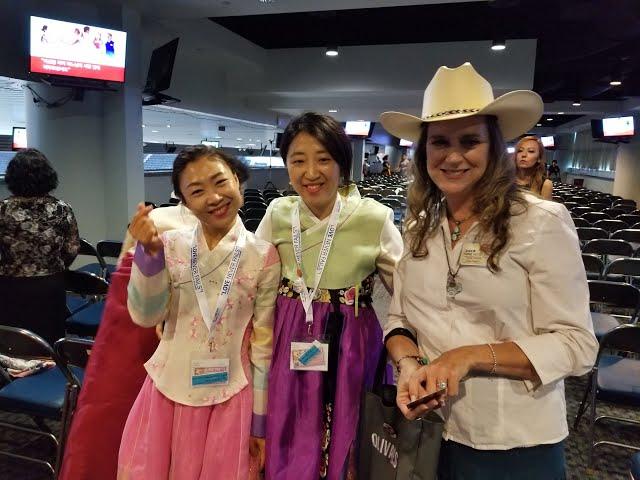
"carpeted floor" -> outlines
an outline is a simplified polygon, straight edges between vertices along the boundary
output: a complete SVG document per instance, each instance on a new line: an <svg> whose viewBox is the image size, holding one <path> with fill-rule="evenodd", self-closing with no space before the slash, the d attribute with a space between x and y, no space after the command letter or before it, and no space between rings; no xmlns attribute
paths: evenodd
<svg viewBox="0 0 640 480"><path fill-rule="evenodd" d="M625 449L607 446L599 447L595 452L594 463L591 469L586 468L588 453L588 422L586 416L576 431L572 431L566 442L567 476L569 480L629 480L628 467L632 451ZM0 456L0 480L42 480L51 478L42 467ZM597 426L596 433L596 440L606 439L624 443L640 445L640 427L608 422ZM586 377L566 379L566 388L567 410L569 424L572 424L586 385ZM606 414L632 418L640 422L640 409L636 408L613 406L598 402L598 415ZM0 450L5 450L13 445L22 443L28 440L23 434L9 432L6 428L0 427ZM41 458L48 456L53 460L53 451L47 442L39 440L26 446L21 451L30 455L37 455ZM374 301L380 318L385 318L388 305L388 296L379 288L375 288ZM19 422L30 424L30 419L22 416L0 413L0 422ZM56 423L50 423L51 427L56 431Z"/></svg>

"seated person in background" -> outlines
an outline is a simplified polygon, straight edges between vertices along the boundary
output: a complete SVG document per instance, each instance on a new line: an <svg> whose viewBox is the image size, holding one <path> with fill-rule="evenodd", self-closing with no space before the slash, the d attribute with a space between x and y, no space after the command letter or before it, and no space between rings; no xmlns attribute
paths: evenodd
<svg viewBox="0 0 640 480"><path fill-rule="evenodd" d="M547 200L552 200L553 183L546 178L545 150L539 138L534 136L525 136L519 140L515 148L516 180L517 185L532 192L541 197Z"/></svg>
<svg viewBox="0 0 640 480"><path fill-rule="evenodd" d="M52 344L65 334L65 319L67 315L63 272L75 259L80 246L76 219L70 206L49 194L58 186L57 174L43 154L35 149L26 149L18 152L8 164L5 180L12 195L0 202L0 303L3 309L0 319L1 324L28 329L39 335Z"/></svg>
<svg viewBox="0 0 640 480"><path fill-rule="evenodd" d="M551 165L548 170L548 175L552 182L559 181L560 181L560 169L558 165L557 160L553 160Z"/></svg>

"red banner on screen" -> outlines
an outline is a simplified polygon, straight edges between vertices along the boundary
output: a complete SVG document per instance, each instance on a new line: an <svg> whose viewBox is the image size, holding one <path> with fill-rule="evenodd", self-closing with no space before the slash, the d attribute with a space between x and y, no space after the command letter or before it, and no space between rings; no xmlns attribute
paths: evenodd
<svg viewBox="0 0 640 480"><path fill-rule="evenodd" d="M118 82L124 82L125 68L89 63L31 56L30 72L38 73L76 77Z"/></svg>

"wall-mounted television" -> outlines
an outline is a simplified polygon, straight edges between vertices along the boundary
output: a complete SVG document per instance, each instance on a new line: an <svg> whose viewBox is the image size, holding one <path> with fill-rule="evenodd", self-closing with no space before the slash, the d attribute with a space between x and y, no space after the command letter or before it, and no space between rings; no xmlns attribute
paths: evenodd
<svg viewBox="0 0 640 480"><path fill-rule="evenodd" d="M126 32L79 23L69 22L30 16L30 72L48 75L80 78L113 82L124 82L125 76L126 41Z"/></svg>
<svg viewBox="0 0 640 480"><path fill-rule="evenodd" d="M369 137L373 131L374 123L367 121L347 121L345 125L345 133L350 136L361 137Z"/></svg>
<svg viewBox="0 0 640 480"><path fill-rule="evenodd" d="M545 148L551 148L555 147L554 137L552 136L544 136L540 137L542 143Z"/></svg>
<svg viewBox="0 0 640 480"><path fill-rule="evenodd" d="M202 140L201 143L203 145L212 147L216 148L220 148L220 141L218 140Z"/></svg>
<svg viewBox="0 0 640 480"><path fill-rule="evenodd" d="M604 137L625 137L634 135L634 120L632 116L622 117L606 118L602 120L602 131Z"/></svg>
<svg viewBox="0 0 640 480"><path fill-rule="evenodd" d="M406 140L401 138L399 142L399 146L402 147L412 147L413 143L412 141Z"/></svg>
<svg viewBox="0 0 640 480"><path fill-rule="evenodd" d="M26 128L22 127L13 127L12 136L12 149L14 151L27 148L27 133Z"/></svg>

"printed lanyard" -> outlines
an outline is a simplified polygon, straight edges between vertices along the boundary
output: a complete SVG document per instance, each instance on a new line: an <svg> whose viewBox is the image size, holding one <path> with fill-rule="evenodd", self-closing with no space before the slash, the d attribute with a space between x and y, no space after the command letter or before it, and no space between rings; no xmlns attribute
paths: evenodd
<svg viewBox="0 0 640 480"><path fill-rule="evenodd" d="M212 317L201 277L198 262L198 236L200 225L199 223L194 229L191 250L191 271L192 279L197 299L203 319L211 335L213 329L220 321L225 308L238 267L241 256L246 240L246 231L241 223L238 227L238 237L232 252L230 262L222 285L218 297L215 311Z"/></svg>
<svg viewBox="0 0 640 480"><path fill-rule="evenodd" d="M293 249L298 269L298 279L297 281L301 288L299 293L305 312L305 318L310 332L313 322L313 315L312 302L315 296L321 278L328 259L330 249L336 233L338 221L342 203L338 194L329 218L323 241L316 265L314 283L310 292L303 277L302 261L301 231L299 213L299 204L295 205L291 215Z"/></svg>

